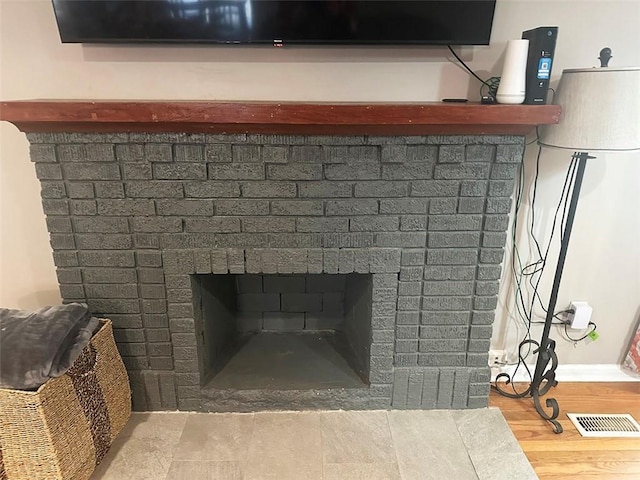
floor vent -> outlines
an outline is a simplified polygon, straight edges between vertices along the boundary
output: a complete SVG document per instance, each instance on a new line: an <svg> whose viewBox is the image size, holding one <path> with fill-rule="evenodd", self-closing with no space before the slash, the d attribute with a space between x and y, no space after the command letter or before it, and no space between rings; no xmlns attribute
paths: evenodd
<svg viewBox="0 0 640 480"><path fill-rule="evenodd" d="M628 414L576 414L571 413L566 414L583 437L640 437L640 426L632 416Z"/></svg>

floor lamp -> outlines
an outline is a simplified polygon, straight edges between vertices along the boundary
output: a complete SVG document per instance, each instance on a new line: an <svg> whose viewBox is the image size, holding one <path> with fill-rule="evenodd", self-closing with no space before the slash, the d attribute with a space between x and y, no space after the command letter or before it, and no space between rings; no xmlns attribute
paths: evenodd
<svg viewBox="0 0 640 480"><path fill-rule="evenodd" d="M553 319L571 232L587 160L595 158L588 153L640 150L640 68L593 68L589 69L571 69L563 71L553 103L562 106L562 116L559 124L541 127L538 143L545 147L573 150L572 158L578 161L572 186L569 207L562 233L560 250L542 335L540 342L529 339L522 341L519 348L534 346L534 353L538 354L533 378L527 390L519 393L510 393L499 386L502 380L508 384L512 380L509 374L501 373L496 379L496 388L500 394L514 398L532 396L537 413L552 424L555 433L562 433L562 425L558 422L559 406L555 398L547 398L545 404L550 413L541 405L541 397L558 384L555 378L555 371L558 366L558 359L555 350L555 341L549 337Z"/></svg>

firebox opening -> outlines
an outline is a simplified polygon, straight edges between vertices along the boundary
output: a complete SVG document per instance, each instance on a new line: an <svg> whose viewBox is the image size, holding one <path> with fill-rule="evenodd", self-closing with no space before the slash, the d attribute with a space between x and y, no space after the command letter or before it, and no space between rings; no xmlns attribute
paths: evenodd
<svg viewBox="0 0 640 480"><path fill-rule="evenodd" d="M288 390L342 388L364 388L369 382L369 362L371 339L372 275L297 274L285 275L257 274L231 275L199 274L191 276L196 330L198 342L198 358L202 382L207 388L248 390L257 389Z"/></svg>

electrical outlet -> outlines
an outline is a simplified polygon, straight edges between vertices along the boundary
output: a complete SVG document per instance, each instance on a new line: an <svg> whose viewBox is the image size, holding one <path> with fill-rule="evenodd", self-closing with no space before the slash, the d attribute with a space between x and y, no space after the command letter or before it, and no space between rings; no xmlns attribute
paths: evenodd
<svg viewBox="0 0 640 480"><path fill-rule="evenodd" d="M568 315L567 320L570 325L570 328L574 329L578 329L582 330L588 328L592 313L592 308L587 302L577 301L573 301L570 308L574 311Z"/></svg>
<svg viewBox="0 0 640 480"><path fill-rule="evenodd" d="M500 366L505 363L506 353L504 350L489 350L488 366Z"/></svg>

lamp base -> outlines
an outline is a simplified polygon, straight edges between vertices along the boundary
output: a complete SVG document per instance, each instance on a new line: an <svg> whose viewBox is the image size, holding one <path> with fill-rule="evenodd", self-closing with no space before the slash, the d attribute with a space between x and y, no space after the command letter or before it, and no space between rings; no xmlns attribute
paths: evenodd
<svg viewBox="0 0 640 480"><path fill-rule="evenodd" d="M511 398L522 398L528 396L532 397L537 412L542 418L552 424L553 431L558 434L563 432L563 427L557 419L560 411L558 403L554 398L547 398L544 405L552 410L549 414L541 404L541 397L547 394L549 390L558 384L555 378L555 372L558 366L558 360L555 350L555 341L550 338L550 332L553 321L562 274L581 187L587 160L595 158L590 156L585 152L575 152L572 156L573 161L578 161L577 169L571 183L572 189L569 208L561 238L561 245L543 331L540 342L530 339L526 339L521 342L518 348L519 361L524 365L524 356L530 351L531 345L535 348L533 353L538 355L534 374L531 382L527 389L521 392L510 393L502 388L500 384L509 385L512 381L512 376L506 373L499 374L496 378L493 388L502 395ZM526 348L527 352L522 351Z"/></svg>

